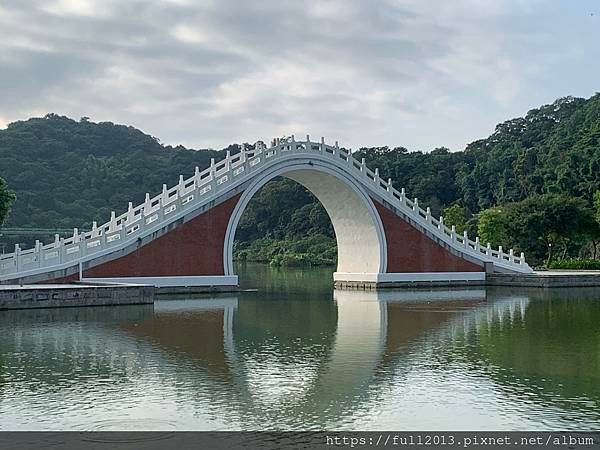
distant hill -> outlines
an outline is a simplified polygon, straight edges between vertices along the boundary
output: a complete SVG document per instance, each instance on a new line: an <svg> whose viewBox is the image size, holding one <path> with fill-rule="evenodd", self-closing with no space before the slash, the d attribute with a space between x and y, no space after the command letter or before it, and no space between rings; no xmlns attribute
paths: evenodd
<svg viewBox="0 0 600 450"><path fill-rule="evenodd" d="M94 123L84 119L78 122L63 116L49 114L44 117L11 123L5 130L0 130L0 175L17 194L17 199L5 226L73 228L90 226L92 220L108 220L111 210L122 211L130 200L136 204L142 202L146 192L158 193L163 183L175 184L180 173L187 177L194 173L194 166L208 167L211 157L220 158L224 155L223 151L202 150L198 151L179 147L163 146L157 139L134 128L108 122Z"/></svg>

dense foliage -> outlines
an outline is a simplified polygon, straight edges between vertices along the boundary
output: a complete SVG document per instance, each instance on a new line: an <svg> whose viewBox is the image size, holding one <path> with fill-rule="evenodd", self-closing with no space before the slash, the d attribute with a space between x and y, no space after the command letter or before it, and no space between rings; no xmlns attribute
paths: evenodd
<svg viewBox="0 0 600 450"><path fill-rule="evenodd" d="M548 269L558 269L581 270L600 270L600 260L596 259L572 258L565 258L565 259L553 261L549 264Z"/></svg>
<svg viewBox="0 0 600 450"><path fill-rule="evenodd" d="M491 242L496 245L513 248L517 251L526 250L528 257L534 261L542 261L546 258L548 265L554 256L563 259L569 254L576 253L588 242L600 239L600 226L595 220L593 212L583 199L556 194L549 194L539 195L535 194L519 202L508 203L500 207L496 207L485 210L479 215L478 229L480 238L485 242Z"/></svg>
<svg viewBox="0 0 600 450"><path fill-rule="evenodd" d="M144 199L145 193L149 191L153 195L159 192L164 182L174 185L180 173L190 177L196 165L207 167L211 157L219 158L221 152L188 150L182 147L165 147L154 138L134 128L110 123L94 123L84 119L78 122L65 117L50 114L42 118L36 118L9 124L5 130L0 130L0 174L18 195L6 226L68 228L88 228L93 220L104 221L110 218L110 210L123 211L129 201L140 204Z"/></svg>
<svg viewBox="0 0 600 450"><path fill-rule="evenodd" d="M7 185L4 179L0 178L0 226L6 219L10 211L12 204L15 200L15 196L13 192L9 190Z"/></svg>
<svg viewBox="0 0 600 450"><path fill-rule="evenodd" d="M442 147L428 152L410 152L404 147L362 148L354 152L355 158L364 158L371 168L378 167L381 178L391 178L396 188L405 187L408 194L419 199L420 204L430 206L434 215L444 214L447 225L455 224L458 231L467 230L471 236L479 230L483 241L524 252L534 264L571 257L598 258L600 201L600 93L588 99L566 97L498 125L490 137L470 143L464 151L454 152ZM142 202L145 192L157 193L164 182L174 184L180 174L190 175L196 165L205 168L212 157L220 159L226 150L195 150L161 145L158 140L134 128L108 123L94 123L84 118L79 121L51 114L43 117L13 123L0 132L0 174L18 195L7 225L26 227L86 228L92 220L105 221L112 210L123 211L129 201ZM290 180L279 178L266 185L252 200L238 227L236 255L241 258L272 261L277 264L311 261L317 263L335 260L335 240L331 224L324 209L308 191ZM229 150L238 151L240 146L232 145Z"/></svg>

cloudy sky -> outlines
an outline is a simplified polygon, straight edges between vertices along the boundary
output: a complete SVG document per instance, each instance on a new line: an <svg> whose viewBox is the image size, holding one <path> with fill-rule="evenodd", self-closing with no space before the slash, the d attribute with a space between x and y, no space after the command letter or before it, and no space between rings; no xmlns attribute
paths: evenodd
<svg viewBox="0 0 600 450"><path fill-rule="evenodd" d="M219 148L233 142L250 141L286 134L322 136L353 148L365 145L403 145L415 150L428 150L443 145L459 151L470 141L491 134L495 124L566 95L587 97L600 90L600 5L599 1L483 0L426 1L422 0L289 0L242 1L134 0L0 0L0 128L13 121L53 112L78 119L88 115L92 121L110 121L132 125L159 138L164 143Z"/></svg>

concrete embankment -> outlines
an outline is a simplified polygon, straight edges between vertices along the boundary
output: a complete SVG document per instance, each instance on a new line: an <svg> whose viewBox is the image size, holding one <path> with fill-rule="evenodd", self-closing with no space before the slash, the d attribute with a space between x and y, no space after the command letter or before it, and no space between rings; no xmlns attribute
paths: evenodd
<svg viewBox="0 0 600 450"><path fill-rule="evenodd" d="M55 285L49 284L47 285L0 285L0 310L69 307L102 306L108 306L142 304L154 304L155 287L143 285L104 285L70 284Z"/></svg>
<svg viewBox="0 0 600 450"><path fill-rule="evenodd" d="M373 282L355 282L335 281L335 288L345 290L404 289L433 288L450 288L484 286L503 286L545 288L566 288L589 287L600 287L600 271L576 271L563 270L559 271L540 271L529 274L522 274L490 273L486 274L484 279L466 281L456 280L432 281Z"/></svg>
<svg viewBox="0 0 600 450"><path fill-rule="evenodd" d="M580 287L600 287L600 271L576 271L562 270L560 271L539 271L532 274L488 274L486 278L486 285L491 286L506 286L527 287L550 288L556 288L565 287L569 288Z"/></svg>

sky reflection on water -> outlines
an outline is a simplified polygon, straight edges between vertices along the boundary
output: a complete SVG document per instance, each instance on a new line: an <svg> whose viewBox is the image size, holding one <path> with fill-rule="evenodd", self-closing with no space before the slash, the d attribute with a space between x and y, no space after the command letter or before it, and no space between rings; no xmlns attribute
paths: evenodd
<svg viewBox="0 0 600 450"><path fill-rule="evenodd" d="M242 282L258 291L191 299L167 299L143 306L0 312L0 427L5 430L117 430L399 429L597 429L600 422L600 290L587 289L549 291L499 288L444 291L388 291L382 292L332 291L329 270L290 270L282 272L251 265L242 272Z"/></svg>

